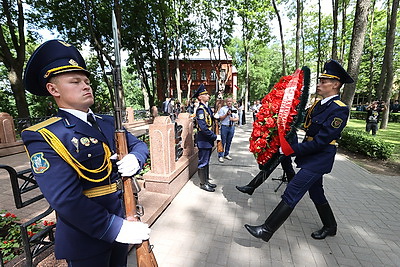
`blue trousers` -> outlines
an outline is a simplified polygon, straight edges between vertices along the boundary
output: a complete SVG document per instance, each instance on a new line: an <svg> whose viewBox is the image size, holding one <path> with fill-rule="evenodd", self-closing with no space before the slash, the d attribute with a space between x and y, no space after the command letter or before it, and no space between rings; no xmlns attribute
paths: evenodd
<svg viewBox="0 0 400 267"><path fill-rule="evenodd" d="M218 153L218 157L223 157L229 155L229 153L231 145L235 130L235 128L234 126L228 127L230 126L221 125L221 138L222 144L224 148L224 152L220 152Z"/></svg>
<svg viewBox="0 0 400 267"><path fill-rule="evenodd" d="M128 246L127 244L117 243L119 242L114 242L112 249L98 255L94 256L90 258L79 260L67 260L68 264L68 267L86 267L90 266L103 267L127 267Z"/></svg>
<svg viewBox="0 0 400 267"><path fill-rule="evenodd" d="M288 184L282 196L282 200L283 200L292 208L294 208L308 190L311 199L316 206L324 204L328 202L324 194L323 183L323 174L304 169L300 169L300 170Z"/></svg>
<svg viewBox="0 0 400 267"><path fill-rule="evenodd" d="M198 168L202 168L208 165L210 160L210 157L212 152L212 148L199 148L198 153L199 160L198 163Z"/></svg>

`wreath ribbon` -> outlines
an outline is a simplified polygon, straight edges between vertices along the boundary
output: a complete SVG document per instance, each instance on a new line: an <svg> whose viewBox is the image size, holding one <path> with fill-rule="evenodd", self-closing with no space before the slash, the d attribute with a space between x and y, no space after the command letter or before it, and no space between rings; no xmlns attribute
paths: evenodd
<svg viewBox="0 0 400 267"><path fill-rule="evenodd" d="M295 92L300 84L302 87L302 70L297 69L293 75L292 79L289 82L286 88L285 87L285 92L282 100L278 115L277 123L278 127L278 132L281 148L283 153L287 156L294 153L293 149L291 147L285 138L286 134L290 129L286 129L288 119L291 114L290 113L293 102L295 96Z"/></svg>

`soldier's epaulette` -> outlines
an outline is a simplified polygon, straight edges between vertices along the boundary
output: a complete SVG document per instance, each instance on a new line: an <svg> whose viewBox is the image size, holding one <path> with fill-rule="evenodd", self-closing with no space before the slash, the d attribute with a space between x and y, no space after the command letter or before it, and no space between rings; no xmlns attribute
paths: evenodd
<svg viewBox="0 0 400 267"><path fill-rule="evenodd" d="M338 105L342 107L346 107L346 104L344 103L340 100L334 100L334 102Z"/></svg>
<svg viewBox="0 0 400 267"><path fill-rule="evenodd" d="M63 119L60 117L52 117L48 119L35 125L29 127L23 130L24 131L37 131L54 123Z"/></svg>

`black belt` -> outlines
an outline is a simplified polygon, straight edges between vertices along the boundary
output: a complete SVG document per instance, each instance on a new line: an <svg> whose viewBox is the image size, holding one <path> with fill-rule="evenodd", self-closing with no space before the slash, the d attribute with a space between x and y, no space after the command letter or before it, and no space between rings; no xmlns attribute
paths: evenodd
<svg viewBox="0 0 400 267"><path fill-rule="evenodd" d="M235 125L223 125L221 126L229 127L233 127Z"/></svg>

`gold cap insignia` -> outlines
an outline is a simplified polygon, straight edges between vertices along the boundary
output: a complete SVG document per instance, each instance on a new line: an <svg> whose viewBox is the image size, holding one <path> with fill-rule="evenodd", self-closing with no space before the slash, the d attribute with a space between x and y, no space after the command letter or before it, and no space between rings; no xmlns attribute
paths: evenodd
<svg viewBox="0 0 400 267"><path fill-rule="evenodd" d="M69 62L71 65L75 66L79 66L79 65L74 59L70 59Z"/></svg>
<svg viewBox="0 0 400 267"><path fill-rule="evenodd" d="M67 47L70 47L72 45L70 44L60 40L58 40L58 42Z"/></svg>

